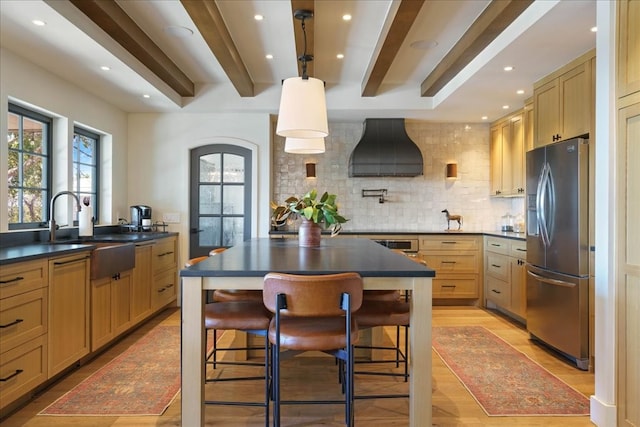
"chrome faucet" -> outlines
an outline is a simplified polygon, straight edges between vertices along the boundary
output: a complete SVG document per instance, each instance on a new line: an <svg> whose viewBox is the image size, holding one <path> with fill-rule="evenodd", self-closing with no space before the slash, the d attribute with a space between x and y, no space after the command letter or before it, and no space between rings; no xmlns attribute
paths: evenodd
<svg viewBox="0 0 640 427"><path fill-rule="evenodd" d="M77 211L80 212L81 210L81 206L80 201L77 195L70 191L61 191L56 194L52 199L50 205L50 219L49 223L50 237L50 242L54 242L55 240L56 223L55 220L55 202L57 198L63 195L69 195L73 197L76 201L77 205Z"/></svg>

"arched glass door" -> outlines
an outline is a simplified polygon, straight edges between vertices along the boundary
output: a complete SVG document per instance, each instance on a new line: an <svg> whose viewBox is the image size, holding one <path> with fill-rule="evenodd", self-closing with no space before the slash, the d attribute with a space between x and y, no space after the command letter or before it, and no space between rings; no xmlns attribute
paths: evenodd
<svg viewBox="0 0 640 427"><path fill-rule="evenodd" d="M251 237L251 151L241 147L225 144L215 144L191 149L190 200L190 249L189 258L207 255L211 249L232 246Z"/></svg>

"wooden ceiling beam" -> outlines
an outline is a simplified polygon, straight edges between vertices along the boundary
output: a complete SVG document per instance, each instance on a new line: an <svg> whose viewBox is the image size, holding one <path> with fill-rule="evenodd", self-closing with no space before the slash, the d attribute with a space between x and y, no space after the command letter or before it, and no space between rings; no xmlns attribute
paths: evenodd
<svg viewBox="0 0 640 427"><path fill-rule="evenodd" d="M71 3L106 33L172 89L182 97L193 97L195 93L194 84L178 67L147 35L125 12L115 1L85 0L70 0Z"/></svg>
<svg viewBox="0 0 640 427"><path fill-rule="evenodd" d="M308 10L314 13L314 0L291 0L292 17L294 28L295 43L296 51L296 58L302 55L305 50L304 36L301 25L301 20L294 18L294 14L296 10ZM307 41L306 46L306 53L309 55L313 55L314 49L314 18L305 19L305 29ZM312 61L307 62L307 75L311 77L316 77L314 73L314 62ZM300 61L297 61L298 69L298 76L302 76L302 65Z"/></svg>
<svg viewBox="0 0 640 427"><path fill-rule="evenodd" d="M421 96L433 97L496 38L503 31L528 7L532 4L534 0L493 0L469 28L456 44L421 84Z"/></svg>
<svg viewBox="0 0 640 427"><path fill-rule="evenodd" d="M363 85L362 97L372 97L376 95L399 50L423 5L425 0L401 0L400 5L394 17L381 49L370 72Z"/></svg>
<svg viewBox="0 0 640 427"><path fill-rule="evenodd" d="M214 55L241 97L251 97L255 96L254 83L251 78L233 40L218 8L214 0L180 0L183 6L193 21Z"/></svg>

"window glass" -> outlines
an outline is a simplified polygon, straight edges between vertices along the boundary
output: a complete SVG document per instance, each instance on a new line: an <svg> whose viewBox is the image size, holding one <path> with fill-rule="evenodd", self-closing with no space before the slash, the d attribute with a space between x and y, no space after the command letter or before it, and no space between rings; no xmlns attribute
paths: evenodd
<svg viewBox="0 0 640 427"><path fill-rule="evenodd" d="M10 229L34 227L48 220L49 185L50 181L49 155L51 142L51 133L52 121L49 117L13 104L9 104L7 136L8 146L7 170L8 194L8 220Z"/></svg>
<svg viewBox="0 0 640 427"><path fill-rule="evenodd" d="M92 207L93 216L97 222L99 209L98 202L99 163L98 159L99 153L99 149L100 135L79 127L75 127L73 141L73 162L72 166L73 178L73 192L78 196L81 203Z"/></svg>

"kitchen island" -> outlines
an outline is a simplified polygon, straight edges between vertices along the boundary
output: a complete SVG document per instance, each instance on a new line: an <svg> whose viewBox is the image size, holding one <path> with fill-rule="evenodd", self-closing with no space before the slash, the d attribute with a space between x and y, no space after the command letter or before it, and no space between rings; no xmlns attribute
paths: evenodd
<svg viewBox="0 0 640 427"><path fill-rule="evenodd" d="M367 239L351 238L330 239L324 238L319 248L301 248L295 239L273 239L266 238L249 240L222 253L181 271L182 283L182 356L181 360L182 376L182 427L204 426L204 359L205 337L203 312L205 291L215 289L262 289L264 275L271 271L292 274L330 274L353 271L359 273L363 278L365 289L380 289L411 290L410 367L410 406L409 425L414 427L431 425L431 321L432 279L435 275L434 271Z"/></svg>

